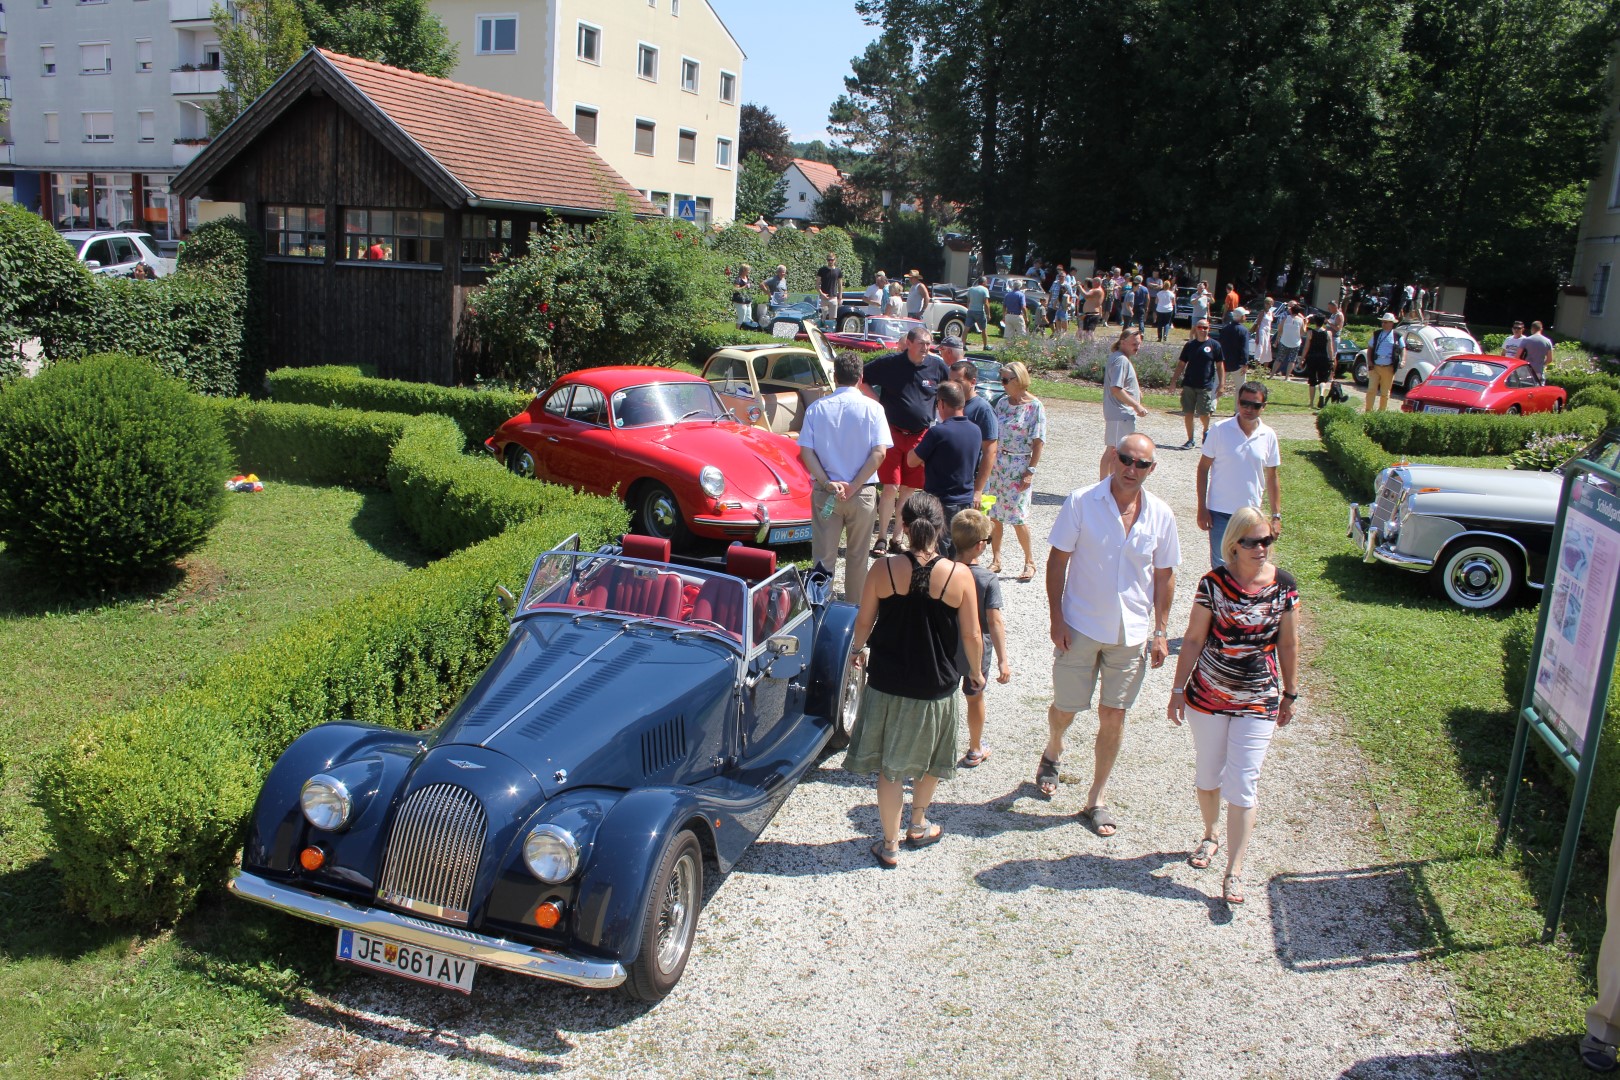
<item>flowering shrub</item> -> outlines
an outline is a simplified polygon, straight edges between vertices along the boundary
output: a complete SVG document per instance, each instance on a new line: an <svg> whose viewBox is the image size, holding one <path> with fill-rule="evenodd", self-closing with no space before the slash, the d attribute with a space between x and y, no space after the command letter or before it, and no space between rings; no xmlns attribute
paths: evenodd
<svg viewBox="0 0 1620 1080"><path fill-rule="evenodd" d="M1112 352L1114 334L1088 342L1070 335L1056 340L1049 338L1029 338L1005 346L997 355L1002 362L1023 361L1035 374L1068 371L1076 378L1101 384L1104 380L1107 358ZM1178 345L1143 342L1133 361L1142 389L1164 389L1169 387L1179 353Z"/></svg>
<svg viewBox="0 0 1620 1080"><path fill-rule="evenodd" d="M1589 436L1578 433L1542 433L1533 435L1524 446L1510 455L1510 467L1517 470L1538 471L1551 471L1580 451L1591 441Z"/></svg>

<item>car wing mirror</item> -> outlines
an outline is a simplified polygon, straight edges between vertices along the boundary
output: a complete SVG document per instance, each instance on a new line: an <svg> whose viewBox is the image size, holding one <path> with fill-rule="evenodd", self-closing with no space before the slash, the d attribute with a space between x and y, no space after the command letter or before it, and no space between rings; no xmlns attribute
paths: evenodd
<svg viewBox="0 0 1620 1080"><path fill-rule="evenodd" d="M510 615L516 610L517 602L512 592L503 585L495 585L494 591L498 599L499 604L504 614Z"/></svg>
<svg viewBox="0 0 1620 1080"><path fill-rule="evenodd" d="M747 415L750 424L757 424L763 416L763 412L759 406L755 405L749 407Z"/></svg>
<svg viewBox="0 0 1620 1080"><path fill-rule="evenodd" d="M100 261L91 259L93 260L86 260L84 265L90 270L95 270L100 269L102 265Z"/></svg>
<svg viewBox="0 0 1620 1080"><path fill-rule="evenodd" d="M783 634L771 637L767 641L767 649L773 657L792 656L798 655L800 642L797 636L790 634Z"/></svg>

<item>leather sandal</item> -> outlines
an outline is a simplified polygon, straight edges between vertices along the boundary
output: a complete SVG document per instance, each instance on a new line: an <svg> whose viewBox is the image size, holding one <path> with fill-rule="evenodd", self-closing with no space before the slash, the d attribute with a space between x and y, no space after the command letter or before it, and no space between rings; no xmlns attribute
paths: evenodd
<svg viewBox="0 0 1620 1080"><path fill-rule="evenodd" d="M906 845L914 849L919 849L937 843L942 838L943 832L942 827L937 823L925 819L923 822L910 824L907 829Z"/></svg>

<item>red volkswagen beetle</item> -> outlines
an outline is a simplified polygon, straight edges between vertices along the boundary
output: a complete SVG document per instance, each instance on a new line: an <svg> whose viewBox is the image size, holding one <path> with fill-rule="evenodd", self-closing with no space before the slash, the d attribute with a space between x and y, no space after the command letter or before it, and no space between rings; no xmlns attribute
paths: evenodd
<svg viewBox="0 0 1620 1080"><path fill-rule="evenodd" d="M1539 383L1532 367L1523 360L1498 355L1462 354L1446 360L1419 385L1406 394L1402 410L1410 412L1447 413L1477 413L1488 412L1513 414L1563 410L1568 396L1563 388Z"/></svg>
<svg viewBox="0 0 1620 1080"><path fill-rule="evenodd" d="M801 464L794 441L739 422L720 401L708 381L690 373L647 367L622 366L587 369L562 377L486 441L486 447L516 473L607 496L616 490L629 506L641 532L681 545L693 536L774 544L809 541L811 480Z"/></svg>

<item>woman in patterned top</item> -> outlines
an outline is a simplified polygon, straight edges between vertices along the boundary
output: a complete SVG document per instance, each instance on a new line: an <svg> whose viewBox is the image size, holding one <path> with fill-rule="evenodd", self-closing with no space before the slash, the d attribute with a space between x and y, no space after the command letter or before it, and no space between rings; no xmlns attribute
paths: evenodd
<svg viewBox="0 0 1620 1080"><path fill-rule="evenodd" d="M1222 895L1230 905L1245 902L1242 876L1247 847L1254 826L1257 778L1274 730L1291 722L1297 693L1297 586L1294 578L1271 562L1272 534L1267 516L1256 507L1245 507L1234 513L1223 536L1222 553L1227 565L1210 571L1198 583L1194 606L1183 640L1167 714L1173 724L1190 723L1195 747L1195 785L1205 831L1188 863L1206 869L1221 847L1216 832L1223 794L1227 803L1227 866Z"/></svg>

